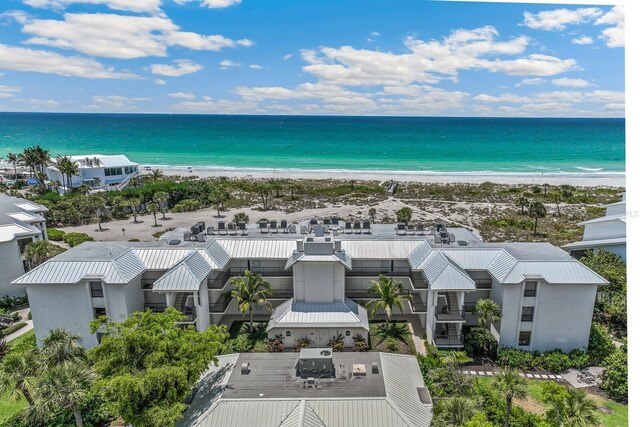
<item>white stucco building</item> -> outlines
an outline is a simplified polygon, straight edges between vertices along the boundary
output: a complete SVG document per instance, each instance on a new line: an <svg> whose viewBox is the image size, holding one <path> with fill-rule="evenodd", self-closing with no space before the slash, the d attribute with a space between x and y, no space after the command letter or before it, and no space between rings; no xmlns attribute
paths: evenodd
<svg viewBox="0 0 640 427"><path fill-rule="evenodd" d="M578 258L584 255L587 250L605 250L618 255L626 262L626 193L621 193L622 200L618 202L606 205L606 212L605 216L580 223L584 228L583 240L571 243L562 247L572 255Z"/></svg>
<svg viewBox="0 0 640 427"><path fill-rule="evenodd" d="M394 319L410 320L427 341L440 347L463 347L465 330L478 322L472 313L475 302L483 298L495 300L502 308L502 320L490 326L500 345L542 351L560 348L566 351L587 346L597 288L608 282L560 249L546 243L519 243L489 244L465 229L447 229L451 238L445 240L433 229L422 235L397 236L392 225L373 224L370 234L329 234L320 236L293 234L265 234L251 228L246 236L207 236L206 242L180 242L175 239L184 230L178 230L163 240L181 244L121 242L88 242L67 251L17 279L14 283L27 287L37 337L43 337L50 328L66 328L82 334L86 346L96 345L98 337L89 333L89 322L98 315L105 314L118 321L145 307L157 311L171 305L186 314L185 321L202 330L211 325L248 319L238 311L237 303L230 298L231 278L248 270L263 275L274 290L269 299L275 310L269 312L262 307L256 308L255 320L268 321L268 335L283 334L286 346L293 346L297 338L308 337L314 346L323 347L333 335L344 334L346 347L357 333L366 336L371 321L363 307L373 297L367 293L371 281L383 274L395 278L413 299L394 313Z"/></svg>
<svg viewBox="0 0 640 427"><path fill-rule="evenodd" d="M24 256L24 251L27 245L34 241L47 239L45 214L48 210L45 206L23 199L0 194L0 297L7 295L14 296L21 296L26 294L26 287L11 285L11 282L28 271L28 266Z"/></svg>
<svg viewBox="0 0 640 427"><path fill-rule="evenodd" d="M79 174L72 177L71 182L71 187L76 188L82 185L86 185L93 189L108 190L119 189L132 179L138 176L138 164L129 160L125 155L110 155L92 154L86 155L70 156L71 160L76 163L79 169ZM46 168L47 177L51 181L58 181L61 185L61 191L67 191L65 186L66 182L62 174L54 164Z"/></svg>

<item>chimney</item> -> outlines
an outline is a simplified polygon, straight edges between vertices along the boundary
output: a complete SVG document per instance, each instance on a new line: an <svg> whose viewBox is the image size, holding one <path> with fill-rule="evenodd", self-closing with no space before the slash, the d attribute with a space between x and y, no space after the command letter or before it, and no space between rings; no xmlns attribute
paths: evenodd
<svg viewBox="0 0 640 427"><path fill-rule="evenodd" d="M339 240L334 240L334 251L337 252L342 252L341 243L341 241Z"/></svg>
<svg viewBox="0 0 640 427"><path fill-rule="evenodd" d="M304 252L304 244L303 240L297 240L296 243L296 248L297 252L301 252L300 253Z"/></svg>

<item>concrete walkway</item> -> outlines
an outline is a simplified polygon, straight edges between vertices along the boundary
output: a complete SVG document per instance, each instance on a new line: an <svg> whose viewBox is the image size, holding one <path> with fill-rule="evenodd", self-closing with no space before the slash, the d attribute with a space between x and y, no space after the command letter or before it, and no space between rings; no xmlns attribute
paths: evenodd
<svg viewBox="0 0 640 427"><path fill-rule="evenodd" d="M520 373L520 376L530 379L551 380L559 380L565 378L561 375L548 374L528 373ZM497 373L490 371L481 371L467 370L463 370L462 373L466 375L477 376L493 376Z"/></svg>
<svg viewBox="0 0 640 427"><path fill-rule="evenodd" d="M588 367L588 368L577 370L579 369L570 369L563 372L564 379L570 383L574 388L583 388L587 387L596 386L600 383L600 375L605 368L599 367Z"/></svg>
<svg viewBox="0 0 640 427"><path fill-rule="evenodd" d="M30 310L29 308L24 308L26 309L18 310L19 315L23 318L19 321L27 324L25 326L17 331L2 338L7 342L9 342L16 338L20 337L33 329L33 320L27 320L27 317Z"/></svg>
<svg viewBox="0 0 640 427"><path fill-rule="evenodd" d="M412 339L417 353L425 355L426 353L426 348L424 339L422 337L421 331L424 331L418 321L412 319L412 320L407 322L410 331L412 335ZM416 322L416 325L413 323Z"/></svg>

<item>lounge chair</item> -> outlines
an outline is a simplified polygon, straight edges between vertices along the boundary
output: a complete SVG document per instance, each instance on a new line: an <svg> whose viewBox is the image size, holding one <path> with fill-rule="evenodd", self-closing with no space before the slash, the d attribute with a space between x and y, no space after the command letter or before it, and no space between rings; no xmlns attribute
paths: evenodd
<svg viewBox="0 0 640 427"><path fill-rule="evenodd" d="M184 241L191 241L192 233L188 232L187 232L185 233L184 233L183 237Z"/></svg>
<svg viewBox="0 0 640 427"><path fill-rule="evenodd" d="M339 225L339 218L337 216L333 216L332 218L331 216L331 224L337 226Z"/></svg>
<svg viewBox="0 0 640 427"><path fill-rule="evenodd" d="M307 226L305 225L301 225L300 228L300 234L303 235L307 234Z"/></svg>
<svg viewBox="0 0 640 427"><path fill-rule="evenodd" d="M227 230L225 226L225 222L223 221L219 221L218 224L218 233L221 235L225 235L227 234Z"/></svg>
<svg viewBox="0 0 640 427"><path fill-rule="evenodd" d="M406 225L403 223L398 223L396 229L396 234L401 235L406 235Z"/></svg>
<svg viewBox="0 0 640 427"><path fill-rule="evenodd" d="M241 232L241 235L245 236L246 234L247 236L247 230L246 223L244 222L239 222L238 227Z"/></svg>
<svg viewBox="0 0 640 427"><path fill-rule="evenodd" d="M364 235L365 234L371 234L371 225L370 221L364 221L363 223L363 227L362 227Z"/></svg>
<svg viewBox="0 0 640 427"><path fill-rule="evenodd" d="M214 226L211 226L207 227L207 234L210 235L214 235L215 233L215 228Z"/></svg>
<svg viewBox="0 0 640 427"><path fill-rule="evenodd" d="M318 223L318 222L317 218L311 218L309 224L313 226L313 225L317 225Z"/></svg>
<svg viewBox="0 0 640 427"><path fill-rule="evenodd" d="M415 235L415 226L413 224L409 224L407 227L407 234L410 235Z"/></svg>
<svg viewBox="0 0 640 427"><path fill-rule="evenodd" d="M280 223L280 227L283 233L288 233L288 227L287 220L281 220Z"/></svg>
<svg viewBox="0 0 640 427"><path fill-rule="evenodd" d="M236 226L233 222L230 222L228 225L228 234L231 235L237 235L237 231Z"/></svg>
<svg viewBox="0 0 640 427"><path fill-rule="evenodd" d="M354 224L354 228L355 234L361 234L361 225L360 221L356 221Z"/></svg>
<svg viewBox="0 0 640 427"><path fill-rule="evenodd" d="M348 234L352 234L353 232L351 222L345 222L345 233Z"/></svg>
<svg viewBox="0 0 640 427"><path fill-rule="evenodd" d="M435 235L436 233L436 228L432 226L431 225L428 229L428 230L427 234L430 235Z"/></svg>
<svg viewBox="0 0 640 427"><path fill-rule="evenodd" d="M331 225L331 219L329 218L324 218L323 221L323 225Z"/></svg>
<svg viewBox="0 0 640 427"><path fill-rule="evenodd" d="M417 230L416 234L421 236L424 235L424 224L417 224Z"/></svg>
<svg viewBox="0 0 640 427"><path fill-rule="evenodd" d="M296 232L296 225L294 224L290 224L288 227L288 232L291 234L295 234Z"/></svg>
<svg viewBox="0 0 640 427"><path fill-rule="evenodd" d="M268 233L268 223L266 222L260 222L259 225L259 227L261 234L265 234Z"/></svg>
<svg viewBox="0 0 640 427"><path fill-rule="evenodd" d="M197 241L200 242L205 242L206 240L206 236L204 232L199 232L197 236Z"/></svg>
<svg viewBox="0 0 640 427"><path fill-rule="evenodd" d="M278 232L277 220L271 220L270 223L269 228L269 232L277 234Z"/></svg>

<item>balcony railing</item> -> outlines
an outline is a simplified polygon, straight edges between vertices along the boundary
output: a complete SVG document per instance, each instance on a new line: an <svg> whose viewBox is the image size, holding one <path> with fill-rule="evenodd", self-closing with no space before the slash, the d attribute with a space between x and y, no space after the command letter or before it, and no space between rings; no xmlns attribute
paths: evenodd
<svg viewBox="0 0 640 427"><path fill-rule="evenodd" d="M271 294L267 296L267 299L288 299L293 297L293 290L291 289L274 289Z"/></svg>
<svg viewBox="0 0 640 427"><path fill-rule="evenodd" d="M433 340L435 346L440 347L464 347L464 342L463 335L436 335Z"/></svg>
<svg viewBox="0 0 640 427"><path fill-rule="evenodd" d="M219 276L212 280L208 280L208 289L220 289L224 288L224 287L231 276L231 272L228 270L224 272Z"/></svg>
<svg viewBox="0 0 640 427"><path fill-rule="evenodd" d="M376 297L368 293L369 292L365 289L345 289L345 295L347 298L354 299L375 299Z"/></svg>
<svg viewBox="0 0 640 427"><path fill-rule="evenodd" d="M461 321L465 321L465 314L466 316L465 310L454 310L448 309L444 311L437 311L435 315L436 321L453 322Z"/></svg>
<svg viewBox="0 0 640 427"><path fill-rule="evenodd" d="M423 302L415 295L413 295L413 299L408 301L409 302L412 312L417 313L425 313L427 310L427 305Z"/></svg>
<svg viewBox="0 0 640 427"><path fill-rule="evenodd" d="M293 274L292 269L286 270L285 271L284 266L280 267L253 267L249 270L255 274L259 274L263 276L292 276ZM240 276L245 274L246 268L229 268L228 273L232 276Z"/></svg>
<svg viewBox="0 0 640 427"><path fill-rule="evenodd" d="M222 299L213 304L210 304L209 309L210 312L215 313L224 313L231 302L233 300L229 298L220 298Z"/></svg>
<svg viewBox="0 0 640 427"><path fill-rule="evenodd" d="M141 283L142 289L147 290L152 289L153 285L155 282L155 280L153 279L143 279Z"/></svg>
<svg viewBox="0 0 640 427"><path fill-rule="evenodd" d="M412 270L408 267L395 267L392 269L388 267L357 267L352 270L347 270L345 274L348 276L353 276L372 275L377 276L381 275L392 276L410 276Z"/></svg>
<svg viewBox="0 0 640 427"><path fill-rule="evenodd" d="M145 310L150 309L154 312L163 312L166 308L167 307L165 303L145 303L144 306Z"/></svg>

